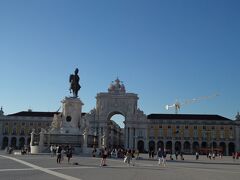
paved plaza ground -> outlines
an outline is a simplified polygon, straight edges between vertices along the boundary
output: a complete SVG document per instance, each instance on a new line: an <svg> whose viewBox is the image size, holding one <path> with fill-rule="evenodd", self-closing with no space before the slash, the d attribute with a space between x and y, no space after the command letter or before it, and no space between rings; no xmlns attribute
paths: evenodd
<svg viewBox="0 0 240 180"><path fill-rule="evenodd" d="M49 155L8 155L1 151L0 154L0 180L57 180L61 179L74 180L151 180L155 179L168 180L211 180L240 180L240 160L234 160L230 157L223 157L223 159L216 158L216 160L209 160L204 156L200 156L200 160L196 161L194 156L186 156L184 161L179 160L167 161L167 167L158 166L156 159L148 159L147 155L143 154L141 155L141 159L136 161L136 166L129 166L120 159L107 159L108 166L104 167L99 166L101 159L83 156L74 156L71 160L71 164L68 164L66 157L61 164L56 164L56 157L52 157ZM72 163L79 163L77 165Z"/></svg>

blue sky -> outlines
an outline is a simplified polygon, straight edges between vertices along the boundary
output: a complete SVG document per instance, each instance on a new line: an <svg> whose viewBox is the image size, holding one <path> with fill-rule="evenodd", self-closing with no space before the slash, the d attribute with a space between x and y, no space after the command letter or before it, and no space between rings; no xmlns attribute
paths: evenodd
<svg viewBox="0 0 240 180"><path fill-rule="evenodd" d="M240 108L240 86L239 81L240 69L240 1L206 0L185 0L179 1L168 0L164 1L158 0L145 1L141 0L131 1L98 0L94 1L62 0L45 0L39 1L25 0L21 1L15 0L1 0L0 6L0 103L6 114L13 113L31 108L35 111L56 111L59 107L63 98L70 95L68 89L69 85L68 78L77 66L80 72L80 83L82 87L80 91L80 97L84 103L83 111L88 112L94 107L96 94L100 92L106 92L110 83L118 77L123 81L128 92L138 93L139 99L139 106L146 114L155 113L174 113L174 109L167 111L164 108L166 104L173 104L177 98L180 102L188 99L220 93L220 96L184 106L179 113L208 114L218 114L233 119Z"/></svg>

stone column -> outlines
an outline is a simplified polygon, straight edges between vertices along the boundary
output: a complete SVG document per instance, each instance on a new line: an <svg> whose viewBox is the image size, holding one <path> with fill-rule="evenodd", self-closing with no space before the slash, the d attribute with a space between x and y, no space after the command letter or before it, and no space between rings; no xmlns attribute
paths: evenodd
<svg viewBox="0 0 240 180"><path fill-rule="evenodd" d="M137 150L137 136L135 136L134 139L134 149Z"/></svg>
<svg viewBox="0 0 240 180"><path fill-rule="evenodd" d="M128 148L128 127L125 127L124 130L124 139L125 149Z"/></svg>
<svg viewBox="0 0 240 180"><path fill-rule="evenodd" d="M2 141L4 136L3 136L1 137L0 138L0 145L3 146L3 141ZM2 148L1 146L0 148Z"/></svg>
<svg viewBox="0 0 240 180"><path fill-rule="evenodd" d="M236 151L240 151L240 123L236 125L236 129L235 130L236 134L234 135L235 139Z"/></svg>
<svg viewBox="0 0 240 180"><path fill-rule="evenodd" d="M144 149L145 151L149 151L149 146L148 142L149 144L148 139L147 139L145 140L144 141Z"/></svg>
<svg viewBox="0 0 240 180"><path fill-rule="evenodd" d="M136 143L137 139L137 133L136 128L133 128L133 149L136 150L137 148L137 144L136 146L137 141Z"/></svg>
<svg viewBox="0 0 240 180"><path fill-rule="evenodd" d="M8 136L8 148L11 144L11 136Z"/></svg>
<svg viewBox="0 0 240 180"><path fill-rule="evenodd" d="M132 132L133 134L132 129L130 126L129 131L129 148L132 149L133 145L133 139Z"/></svg>
<svg viewBox="0 0 240 180"><path fill-rule="evenodd" d="M106 138L105 133L102 137L102 148L106 147Z"/></svg>
<svg viewBox="0 0 240 180"><path fill-rule="evenodd" d="M175 140L172 140L172 153L175 153Z"/></svg>
<svg viewBox="0 0 240 180"><path fill-rule="evenodd" d="M229 154L229 145L228 147L229 142L226 142L226 154L227 156L230 155L232 154Z"/></svg>
<svg viewBox="0 0 240 180"><path fill-rule="evenodd" d="M114 141L114 130L111 126L111 143L113 149Z"/></svg>
<svg viewBox="0 0 240 180"><path fill-rule="evenodd" d="M155 144L155 151L154 149L155 153L158 151L158 143L157 145L158 141L157 139L154 140ZM155 136L155 138L156 138L156 137Z"/></svg>
<svg viewBox="0 0 240 180"><path fill-rule="evenodd" d="M99 130L98 139L98 148L102 148L102 140L101 142L102 138L102 135Z"/></svg>

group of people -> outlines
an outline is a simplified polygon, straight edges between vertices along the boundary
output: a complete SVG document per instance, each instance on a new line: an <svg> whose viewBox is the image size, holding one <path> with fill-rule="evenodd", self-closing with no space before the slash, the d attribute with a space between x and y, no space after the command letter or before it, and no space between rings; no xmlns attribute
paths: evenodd
<svg viewBox="0 0 240 180"><path fill-rule="evenodd" d="M165 168L166 164L166 161L167 153L166 149L160 148L159 149L157 153L158 159L158 164L160 167L161 163Z"/></svg>
<svg viewBox="0 0 240 180"><path fill-rule="evenodd" d="M125 149L127 150L121 149L113 149L109 151L107 148L102 148L104 149L100 149L99 156L103 158L101 160L100 166L105 166L107 165L106 162L107 157L119 158L123 158L124 163L128 164L128 166L133 165L131 166L135 166L135 162L139 157L139 151L137 150ZM165 167L166 166L167 150L162 148L159 148L158 153L157 151L158 163L159 166L162 165ZM92 152L92 156L95 157L97 157L97 150L95 147Z"/></svg>
<svg viewBox="0 0 240 180"><path fill-rule="evenodd" d="M57 158L57 163L60 164L64 159L64 155L66 155L68 163L70 163L70 159L72 158L73 150L74 149L70 146L54 145L52 145L50 146L51 156L55 156L56 154Z"/></svg>
<svg viewBox="0 0 240 180"><path fill-rule="evenodd" d="M239 159L240 155L240 152L233 152L232 155L233 160L238 159Z"/></svg>
<svg viewBox="0 0 240 180"><path fill-rule="evenodd" d="M137 151L129 149L121 149L123 148L115 149L117 148L111 149L103 148L98 150L95 148L93 148L92 155L92 157L101 157L101 161L100 166L107 166L106 161L107 157L114 158L122 158L124 159L124 163L127 163L130 167L130 164L135 165L135 161L139 156L139 151Z"/></svg>

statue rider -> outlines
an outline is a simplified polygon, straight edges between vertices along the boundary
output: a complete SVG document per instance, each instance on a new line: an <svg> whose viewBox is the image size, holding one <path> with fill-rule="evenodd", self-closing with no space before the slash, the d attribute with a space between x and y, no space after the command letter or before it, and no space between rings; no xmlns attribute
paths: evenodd
<svg viewBox="0 0 240 180"><path fill-rule="evenodd" d="M79 79L78 73L79 71L77 67L75 70L75 73L70 75L69 81L70 83L70 93L73 93L73 97L78 97L78 91L79 91L81 87L79 83L80 77Z"/></svg>

